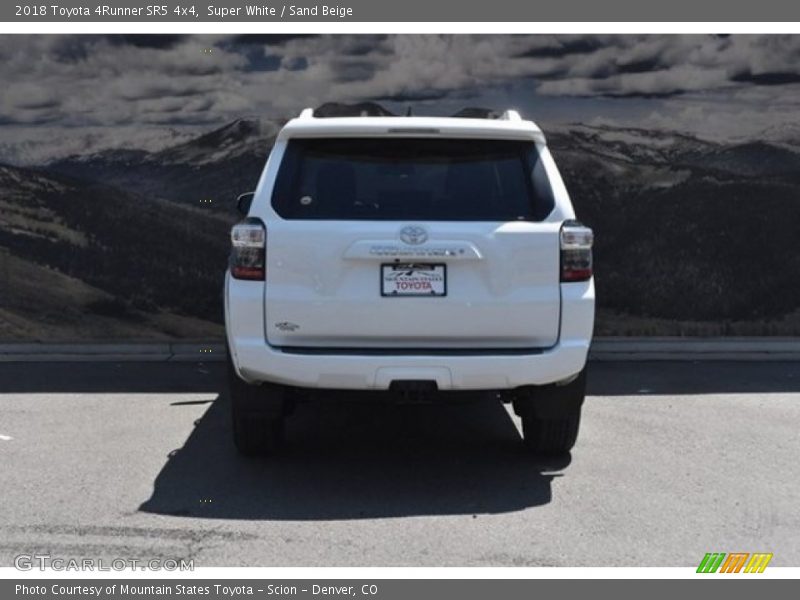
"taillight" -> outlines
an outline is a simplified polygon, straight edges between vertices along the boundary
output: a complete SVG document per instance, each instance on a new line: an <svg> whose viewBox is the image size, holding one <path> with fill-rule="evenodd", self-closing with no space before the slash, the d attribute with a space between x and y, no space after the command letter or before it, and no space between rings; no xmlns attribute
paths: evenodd
<svg viewBox="0 0 800 600"><path fill-rule="evenodd" d="M592 277L593 272L592 255L593 233L591 229L574 220L568 220L563 223L560 233L561 265L561 281L567 282L584 281Z"/></svg>
<svg viewBox="0 0 800 600"><path fill-rule="evenodd" d="M229 263L231 275L236 279L255 280L264 280L266 269L266 230L262 221L256 218L249 217L233 227L231 233L232 246Z"/></svg>

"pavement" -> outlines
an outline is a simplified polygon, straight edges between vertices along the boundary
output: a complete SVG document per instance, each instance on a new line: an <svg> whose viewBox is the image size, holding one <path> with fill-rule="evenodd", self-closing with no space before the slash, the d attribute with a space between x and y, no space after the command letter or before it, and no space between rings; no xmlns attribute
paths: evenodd
<svg viewBox="0 0 800 600"><path fill-rule="evenodd" d="M301 404L289 422L287 448L278 458L250 460L236 456L231 443L222 363L216 362L5 362L0 364L0 566L11 566L17 554L48 553L55 557L192 559L197 566L696 566L706 552L773 552L772 566L800 566L800 362L618 362L590 363L589 387L578 444L570 455L547 462L524 454L517 418L499 402L442 405L400 405L334 402Z"/></svg>

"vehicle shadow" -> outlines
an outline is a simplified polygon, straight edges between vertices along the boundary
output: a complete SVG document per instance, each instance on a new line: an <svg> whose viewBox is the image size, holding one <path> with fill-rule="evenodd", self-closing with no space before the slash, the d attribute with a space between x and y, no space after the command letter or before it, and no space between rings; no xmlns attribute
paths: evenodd
<svg viewBox="0 0 800 600"><path fill-rule="evenodd" d="M279 456L263 459L248 459L237 455L231 441L228 400L223 392L196 423L184 446L171 454L155 481L152 495L139 509L145 512L176 516L234 519L307 520L376 518L421 515L502 513L544 504L551 500L551 481L570 461L569 455L551 462L538 462L525 452L519 434L506 409L497 401L439 405L404 405L343 402L302 402L287 423L287 445Z"/></svg>
<svg viewBox="0 0 800 600"><path fill-rule="evenodd" d="M140 506L140 510L156 514L231 519L351 519L416 515L501 513L547 504L551 498L551 483L569 463L570 456L554 462L538 462L525 453L513 420L499 401L412 406L375 403L330 402L301 405L289 421L287 449L281 456L266 460L248 460L237 455L232 444L223 363L8 363L0 363L0 393L162 393L171 410L179 411L214 400L189 432L184 445L171 453L155 478L152 496ZM589 363L588 404L596 397L638 396L647 402L658 402L661 395L800 392L800 363L665 362L619 363ZM202 398L170 397L191 392L204 394Z"/></svg>

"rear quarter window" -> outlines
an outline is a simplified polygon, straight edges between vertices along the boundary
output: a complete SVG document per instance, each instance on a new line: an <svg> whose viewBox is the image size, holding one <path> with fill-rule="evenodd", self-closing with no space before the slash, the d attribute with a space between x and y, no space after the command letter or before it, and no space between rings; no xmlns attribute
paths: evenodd
<svg viewBox="0 0 800 600"><path fill-rule="evenodd" d="M541 221L550 213L554 205L552 190L534 142L494 140L410 138L376 138L315 138L290 140L283 158L273 193L272 204L277 214L286 219L480 221Z"/></svg>

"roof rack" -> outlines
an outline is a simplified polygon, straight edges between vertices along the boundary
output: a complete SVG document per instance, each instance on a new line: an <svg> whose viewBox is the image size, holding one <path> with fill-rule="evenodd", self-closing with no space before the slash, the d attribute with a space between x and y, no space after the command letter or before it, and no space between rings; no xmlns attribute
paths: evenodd
<svg viewBox="0 0 800 600"><path fill-rule="evenodd" d="M372 102L363 102L352 104L348 104L329 102L315 108L305 108L298 117L300 119L323 118L348 117L380 117L397 116L379 105Z"/></svg>
<svg viewBox="0 0 800 600"><path fill-rule="evenodd" d="M522 121L521 117L518 111L509 109L503 112L498 118L499 120L514 121Z"/></svg>
<svg viewBox="0 0 800 600"><path fill-rule="evenodd" d="M457 118L483 119L513 121L522 121L520 114L515 110L507 110L501 113L491 109L476 107L465 107L452 115L452 117Z"/></svg>
<svg viewBox="0 0 800 600"><path fill-rule="evenodd" d="M461 118L490 119L494 120L511 121L521 121L522 119L517 110L509 109L499 114L493 110L478 108L464 108L451 116ZM315 109L311 108L306 108L301 111L298 119L310 119L315 118ZM359 116L364 117L370 116L367 110L361 110ZM408 112L406 116L411 116Z"/></svg>

